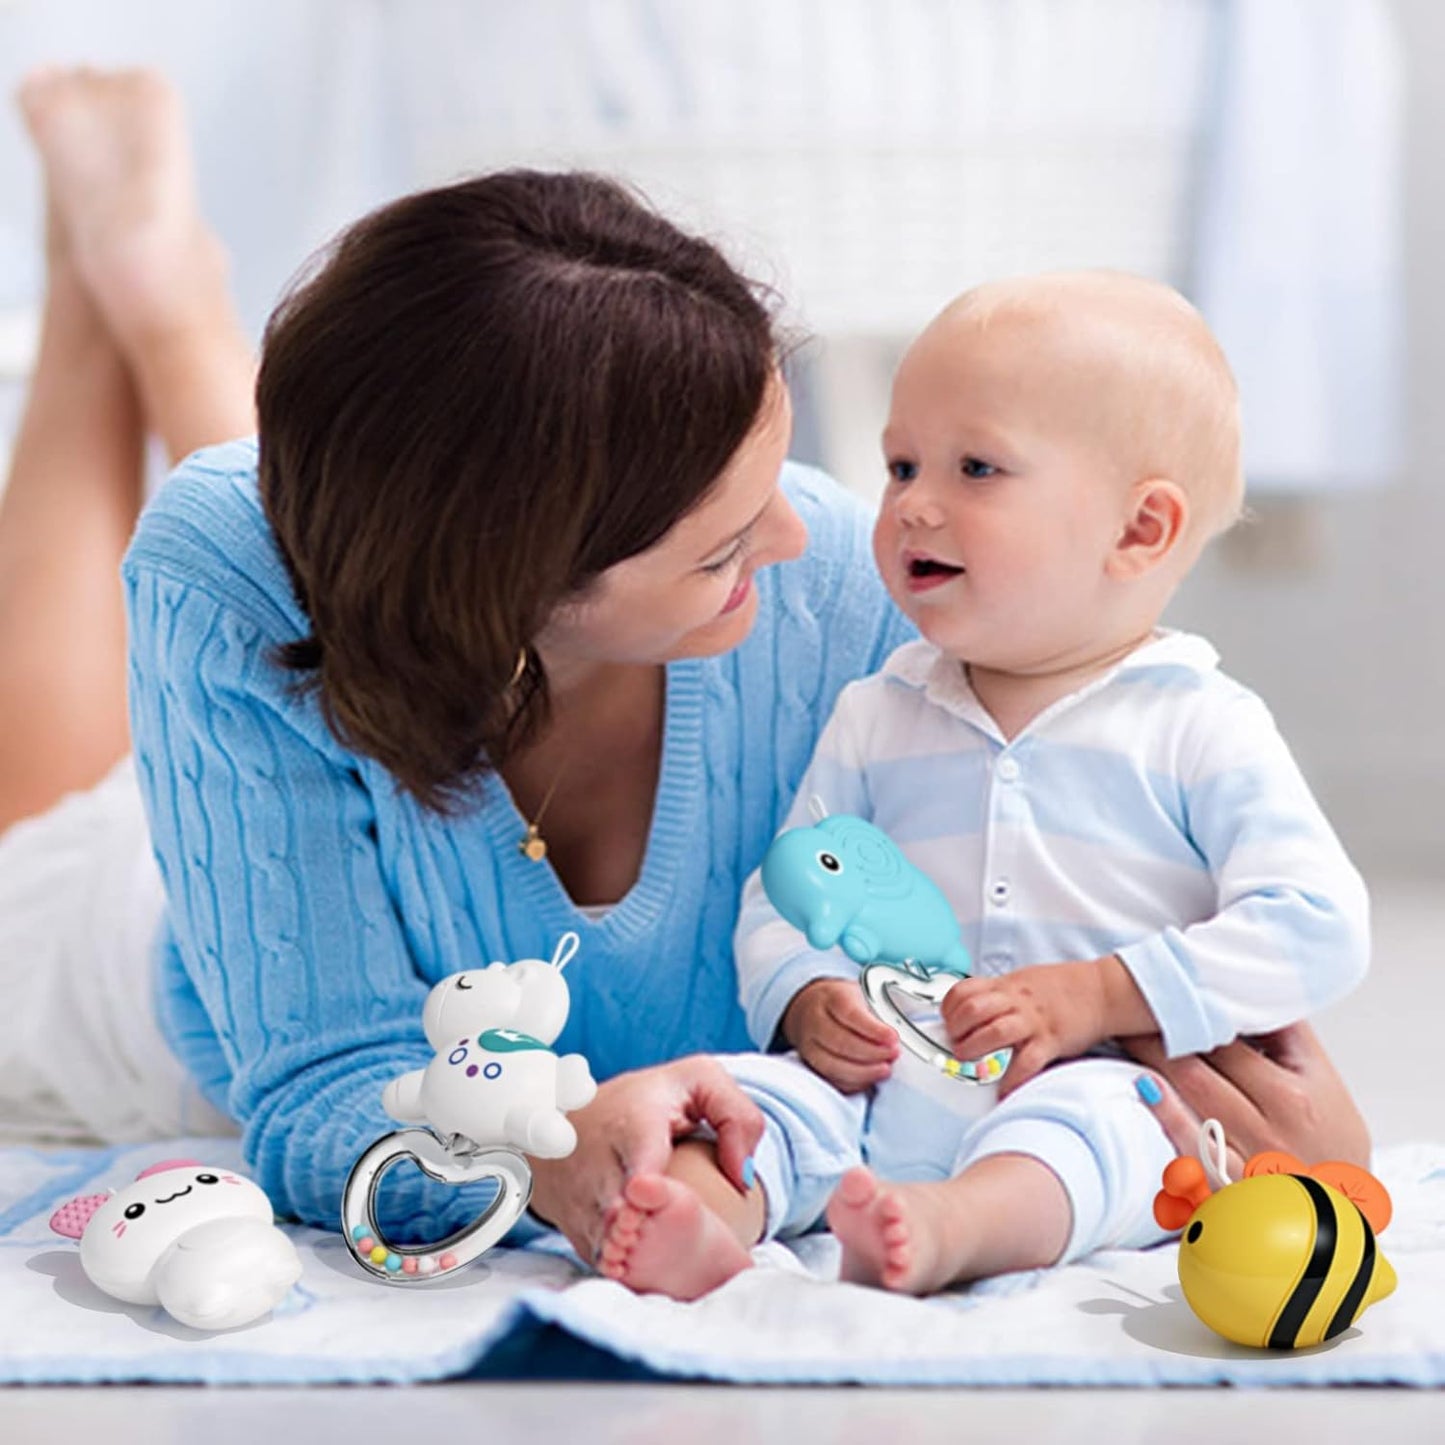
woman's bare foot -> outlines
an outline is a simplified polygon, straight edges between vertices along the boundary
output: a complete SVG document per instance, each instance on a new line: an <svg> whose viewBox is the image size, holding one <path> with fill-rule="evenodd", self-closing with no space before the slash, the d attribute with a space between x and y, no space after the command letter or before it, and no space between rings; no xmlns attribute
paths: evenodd
<svg viewBox="0 0 1445 1445"><path fill-rule="evenodd" d="M231 301L226 253L198 212L191 154L179 97L156 72L50 68L31 73L19 91L19 104L41 160L47 197L47 250L52 286L63 271L73 273L90 297L140 396L146 428L161 438L173 463L200 447L254 431L255 359Z"/></svg>
<svg viewBox="0 0 1445 1445"><path fill-rule="evenodd" d="M882 1287L892 1291L921 1295L935 1292L955 1282L959 1275L946 1247L946 1216L939 1211L938 1186L883 1184L865 1167L850 1169L840 1181L826 1209L827 1223L842 1245L843 1253L840 1276L843 1280Z"/></svg>
<svg viewBox="0 0 1445 1445"><path fill-rule="evenodd" d="M220 244L201 219L195 193L194 170L180 99L156 72L48 68L31 73L20 87L18 101L44 169L49 222L46 242L51 257L70 254L118 342L127 350L150 332L167 332L212 317L218 304L228 308L226 259Z"/></svg>
<svg viewBox="0 0 1445 1445"><path fill-rule="evenodd" d="M662 1175L639 1175L626 1183L622 1200L609 1212L598 1262L601 1273L639 1292L658 1292L683 1301L699 1298L751 1265L751 1256L724 1221L710 1209L686 1185Z"/></svg>

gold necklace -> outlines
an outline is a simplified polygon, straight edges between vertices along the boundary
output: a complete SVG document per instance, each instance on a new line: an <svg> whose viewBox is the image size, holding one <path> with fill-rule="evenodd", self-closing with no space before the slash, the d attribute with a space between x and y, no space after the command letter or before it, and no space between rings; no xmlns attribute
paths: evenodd
<svg viewBox="0 0 1445 1445"><path fill-rule="evenodd" d="M539 862L547 858L548 846L540 831L541 822L565 772L567 761L565 756L561 765L531 821L527 823L525 833L518 843L518 851L530 861Z"/></svg>
<svg viewBox="0 0 1445 1445"><path fill-rule="evenodd" d="M540 831L540 825L563 777L571 754L565 752L557 771L531 821L527 822L524 834L518 842L518 851L531 862L542 862L548 855L548 846ZM528 648L519 649L517 661L508 686L513 689L521 680L527 668L529 660Z"/></svg>

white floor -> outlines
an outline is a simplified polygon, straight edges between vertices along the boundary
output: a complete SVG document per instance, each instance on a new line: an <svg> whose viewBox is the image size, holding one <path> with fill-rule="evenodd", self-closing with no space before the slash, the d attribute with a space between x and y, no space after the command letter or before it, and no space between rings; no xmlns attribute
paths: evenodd
<svg viewBox="0 0 1445 1445"><path fill-rule="evenodd" d="M588 1445L715 1445L767 1440L812 1445L903 1439L910 1445L1014 1437L1033 1445L1100 1439L1118 1445L1218 1445L1218 1441L1298 1439L1313 1445L1445 1441L1445 1392L1377 1389L1300 1391L1057 1390L1006 1391L743 1388L546 1382L542 1384L473 1384L404 1389L215 1390L165 1388L0 1390L0 1442L9 1445L100 1437L108 1445L203 1440L209 1445L252 1445L259 1439L394 1443L421 1428L430 1439L525 1440L531 1445L586 1439ZM1445 970L1439 961L1445 932L1445 893L1430 886L1375 882L1376 964L1367 985L1319 1021L1320 1030L1350 1080L1380 1145L1445 1138L1437 1021L1445 1020Z"/></svg>

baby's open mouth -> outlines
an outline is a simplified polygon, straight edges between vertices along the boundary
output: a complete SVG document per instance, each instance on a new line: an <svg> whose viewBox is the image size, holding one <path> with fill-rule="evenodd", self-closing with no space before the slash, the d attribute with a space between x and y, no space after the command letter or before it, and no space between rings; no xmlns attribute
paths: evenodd
<svg viewBox="0 0 1445 1445"><path fill-rule="evenodd" d="M947 564L930 558L912 558L907 565L910 577L917 579L932 577L940 577L957 575L963 572L964 568Z"/></svg>

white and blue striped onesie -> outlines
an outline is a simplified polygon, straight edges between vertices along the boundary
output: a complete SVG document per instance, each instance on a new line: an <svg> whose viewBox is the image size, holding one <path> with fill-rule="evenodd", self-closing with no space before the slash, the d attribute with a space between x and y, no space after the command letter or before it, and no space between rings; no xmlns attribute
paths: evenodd
<svg viewBox="0 0 1445 1445"><path fill-rule="evenodd" d="M1170 1055L1194 1052L1303 1018L1355 987L1368 964L1368 905L1363 883L1313 798L1268 711L1256 695L1217 670L1217 653L1203 638L1162 630L1115 668L1048 708L1009 742L976 699L960 665L923 640L899 647L877 675L846 687L821 738L786 825L807 824L809 797L877 824L941 887L955 911L978 973L997 975L1030 965L1119 955L1154 1012ZM903 1052L890 1078L868 1094L844 1097L791 1055L740 1056L727 1062L769 1121L756 1161L768 1198L768 1233L794 1234L814 1226L841 1173L862 1161L890 1179L942 1179L987 1154L1023 1152L1047 1162L1068 1189L1075 1217L1066 1260L1101 1247L1142 1245L1158 1239L1151 1203L1172 1148L1133 1090L1137 1066L1106 1056L1050 1068L999 1104L995 1088L963 1086ZM786 1005L805 983L822 976L857 978L860 969L839 950L817 952L771 908L755 872L746 886L736 939L741 998L752 1037L763 1049L773 1046Z"/></svg>

